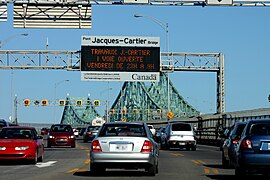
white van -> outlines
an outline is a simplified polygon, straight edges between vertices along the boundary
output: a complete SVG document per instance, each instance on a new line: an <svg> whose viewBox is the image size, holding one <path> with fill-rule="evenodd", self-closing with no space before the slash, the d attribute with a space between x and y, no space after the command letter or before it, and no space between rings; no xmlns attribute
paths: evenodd
<svg viewBox="0 0 270 180"><path fill-rule="evenodd" d="M167 148L165 149L176 148L186 148L186 150L190 150L196 151L196 141L195 134L191 125L187 123L177 122L173 123L169 123L166 127L165 130L165 134L161 139L161 148Z"/></svg>

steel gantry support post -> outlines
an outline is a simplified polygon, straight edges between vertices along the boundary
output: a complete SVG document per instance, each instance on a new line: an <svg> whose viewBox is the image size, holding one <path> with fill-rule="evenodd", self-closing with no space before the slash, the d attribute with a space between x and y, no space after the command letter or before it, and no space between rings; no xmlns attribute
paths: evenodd
<svg viewBox="0 0 270 180"><path fill-rule="evenodd" d="M219 71L217 73L217 98L216 111L218 114L226 112L225 111L225 91L224 70L224 56L221 52L219 58L220 59L219 63Z"/></svg>

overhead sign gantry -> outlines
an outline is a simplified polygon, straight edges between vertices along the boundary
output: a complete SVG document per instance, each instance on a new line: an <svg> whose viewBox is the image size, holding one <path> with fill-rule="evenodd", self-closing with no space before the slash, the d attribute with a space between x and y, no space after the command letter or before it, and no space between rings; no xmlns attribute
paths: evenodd
<svg viewBox="0 0 270 180"><path fill-rule="evenodd" d="M81 80L98 81L142 81L155 82L159 81L160 71L160 41L159 37L141 37L119 36L82 36L81 59Z"/></svg>

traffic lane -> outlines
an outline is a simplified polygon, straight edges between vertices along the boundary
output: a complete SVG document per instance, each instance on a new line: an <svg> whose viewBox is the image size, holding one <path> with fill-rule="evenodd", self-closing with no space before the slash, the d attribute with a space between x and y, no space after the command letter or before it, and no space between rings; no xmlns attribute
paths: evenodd
<svg viewBox="0 0 270 180"><path fill-rule="evenodd" d="M64 147L54 148L45 148L44 160L40 163L33 165L26 162L19 161L15 162L1 163L0 164L1 179L15 180L20 179L28 179L26 180L33 179L56 179L58 180L63 178L66 179L74 179L74 177L70 171L75 169L76 170L81 169L79 170L89 171L89 148L86 146L81 146L79 142L77 142L77 147L75 148Z"/></svg>
<svg viewBox="0 0 270 180"><path fill-rule="evenodd" d="M160 150L159 163L159 173L154 177L149 177L144 170L118 170L120 169L112 170L110 169L98 176L93 175L90 171L84 171L76 172L72 175L82 177L95 177L95 179L151 179L167 179L165 180L174 179L183 179L187 180L200 179L202 180L207 179L230 179L235 177L233 169L223 169L221 165L221 151L219 151L219 148L210 146L202 146L198 145L197 151L189 151L177 149L167 150Z"/></svg>

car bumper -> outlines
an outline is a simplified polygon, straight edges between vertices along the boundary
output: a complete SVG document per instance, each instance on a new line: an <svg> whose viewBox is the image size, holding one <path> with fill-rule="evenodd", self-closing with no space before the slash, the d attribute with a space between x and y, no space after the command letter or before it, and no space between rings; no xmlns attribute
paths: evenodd
<svg viewBox="0 0 270 180"><path fill-rule="evenodd" d="M172 147L192 147L196 146L196 141L182 141L176 140L172 140L168 142L171 148Z"/></svg>
<svg viewBox="0 0 270 180"><path fill-rule="evenodd" d="M255 168L258 169L269 169L270 167L270 154L248 154L240 153L242 154L238 154L237 159L237 166L242 168L251 169Z"/></svg>
<svg viewBox="0 0 270 180"><path fill-rule="evenodd" d="M48 144L51 146L71 146L75 144L75 139L62 139L64 140L58 139L48 139Z"/></svg>
<svg viewBox="0 0 270 180"><path fill-rule="evenodd" d="M35 159L35 152L17 152L15 153L1 153L0 156L0 160L30 160Z"/></svg>
<svg viewBox="0 0 270 180"><path fill-rule="evenodd" d="M96 163L101 164L106 167L119 167L126 168L130 166L135 167L147 167L152 166L154 165L156 161L155 158L158 158L153 155L154 154L148 153L94 153L92 151L90 157L91 163Z"/></svg>

